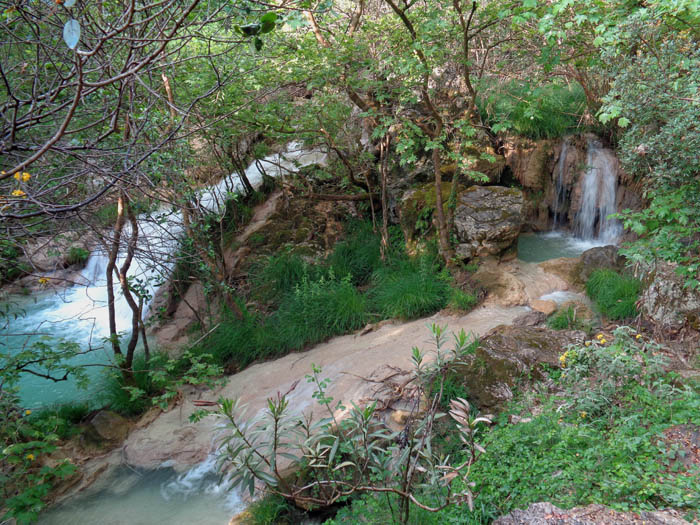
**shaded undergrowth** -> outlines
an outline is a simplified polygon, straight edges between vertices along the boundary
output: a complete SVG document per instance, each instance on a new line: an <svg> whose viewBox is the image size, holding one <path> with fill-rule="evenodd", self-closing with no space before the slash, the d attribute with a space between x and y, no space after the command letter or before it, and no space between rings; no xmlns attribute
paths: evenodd
<svg viewBox="0 0 700 525"><path fill-rule="evenodd" d="M251 310L242 305L243 319L226 316L217 329L198 345L195 351L212 354L216 362L231 371L242 368L257 360L276 357L360 328L368 323L390 318L409 320L432 314L450 304L454 309L469 310L479 301L469 290L453 289L451 276L444 268L436 249L429 247L419 255L409 256L398 241L394 242L382 261L379 235L373 231L371 224L360 221L348 224L348 236L336 245L332 253L324 259L308 259L288 250L261 259L251 267L251 299L261 306L266 315ZM392 239L398 239L400 235L391 235Z"/></svg>

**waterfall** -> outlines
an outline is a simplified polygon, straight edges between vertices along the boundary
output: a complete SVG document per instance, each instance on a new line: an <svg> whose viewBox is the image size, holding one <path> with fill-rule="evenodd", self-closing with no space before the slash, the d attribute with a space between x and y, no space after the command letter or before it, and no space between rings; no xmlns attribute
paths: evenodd
<svg viewBox="0 0 700 525"><path fill-rule="evenodd" d="M564 139L557 165L557 174L555 184L555 197L553 210L554 212L554 229L560 228L565 222L563 215L566 205L566 187L564 179L566 166L566 158L568 153L569 143L569 139Z"/></svg>
<svg viewBox="0 0 700 525"><path fill-rule="evenodd" d="M615 243L621 235L622 229L620 221L607 217L616 212L617 162L612 151L605 149L597 140L589 140L587 152L586 171L583 177L580 208L575 218L574 230L577 237L586 240L594 240L609 243Z"/></svg>
<svg viewBox="0 0 700 525"><path fill-rule="evenodd" d="M182 213L168 206L138 217L139 234L137 252L128 273L129 277L141 280L152 299L175 265L174 256L184 230ZM96 249L90 256L81 275L87 287L82 293L73 294L72 302L79 301L83 307L82 311L87 311L96 317L100 336L108 336L106 307L107 295L105 270L109 259L103 249ZM304 149L300 143L292 142L287 146L286 151L268 156L251 164L244 173L253 187L257 189L262 185L264 173L273 178L296 172L301 167L313 164L325 164L327 156L324 152ZM199 206L206 211L217 213L221 211L230 195L245 190L238 174L233 173L212 186L201 191L198 196ZM131 311L122 294L118 293L115 302L118 330L129 330ZM130 225L124 226L124 236L130 235ZM116 263L121 264L126 254L122 253ZM75 312L81 305L74 304L69 308ZM144 306L144 315L148 312L149 302ZM100 308L104 313L96 315Z"/></svg>

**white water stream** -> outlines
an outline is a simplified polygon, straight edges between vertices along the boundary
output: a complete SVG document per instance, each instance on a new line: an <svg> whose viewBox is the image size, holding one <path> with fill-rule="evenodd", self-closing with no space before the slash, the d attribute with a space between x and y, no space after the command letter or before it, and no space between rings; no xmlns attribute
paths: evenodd
<svg viewBox="0 0 700 525"><path fill-rule="evenodd" d="M214 455L184 474L178 474L166 465L155 471L138 471L123 467L118 469L87 494L74 498L42 515L38 523L53 525L69 523L127 525L227 524L231 516L242 509L242 499L218 478ZM79 343L82 348L101 347L104 338L109 335L107 303L106 268L108 259L103 250L94 250L81 274L84 283L53 293L49 292L11 299L17 311L25 312L0 332L0 343L17 350L44 337L51 341L61 337ZM137 253L128 275L145 283L152 297L174 266L174 256L184 230L181 212L173 209L164 208L138 218L139 235ZM245 173L253 188L259 188L263 180L263 171L273 178L295 172L302 166L326 163L327 156L324 152L304 150L300 143L291 143L284 152L269 156L251 165ZM97 397L94 381L100 367L92 367L93 384L89 392L80 391L70 382L54 383L32 376L24 377L20 385L20 395L24 407L38 408L49 404ZM230 195L244 190L238 175L234 174L199 193L199 205L205 210L219 212ZM122 295L118 294L115 300L117 330L127 332L130 328L131 311ZM88 364L110 363L110 355L106 348L78 357L75 363Z"/></svg>

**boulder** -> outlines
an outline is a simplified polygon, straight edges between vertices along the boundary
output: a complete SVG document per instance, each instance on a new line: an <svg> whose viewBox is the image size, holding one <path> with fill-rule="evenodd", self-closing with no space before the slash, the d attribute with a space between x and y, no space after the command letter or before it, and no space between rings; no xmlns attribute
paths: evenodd
<svg viewBox="0 0 700 525"><path fill-rule="evenodd" d="M573 258L561 257L544 261L538 264L545 272L556 275L565 281L571 289L582 290L585 283L581 282L580 277L580 265L581 261L579 257Z"/></svg>
<svg viewBox="0 0 700 525"><path fill-rule="evenodd" d="M533 310L543 313L545 316L549 316L557 310L557 306L556 302L549 300L545 300L535 299L530 302L530 305Z"/></svg>
<svg viewBox="0 0 700 525"><path fill-rule="evenodd" d="M578 272L579 280L584 283L587 281L593 271L597 269L610 269L618 271L624 267L625 260L618 252L618 248L612 244L607 246L596 247L583 252L580 257L580 261L578 265Z"/></svg>
<svg viewBox="0 0 700 525"><path fill-rule="evenodd" d="M543 324L546 320L546 315L540 311L533 311L523 314L517 317L513 321L513 326L523 326L530 327L539 325Z"/></svg>
<svg viewBox="0 0 700 525"><path fill-rule="evenodd" d="M559 367L559 357L569 344L582 344L586 335L579 331L554 331L544 328L502 325L495 328L483 338L475 353L469 357L466 364L457 366L456 370L469 392L469 398L477 404L481 410L498 409L513 397L512 388L524 378L535 381L546 378L541 366L545 364L554 367Z"/></svg>
<svg viewBox="0 0 700 525"><path fill-rule="evenodd" d="M129 429L129 421L112 411L102 410L96 413L90 421L90 425L101 438L108 441L121 442L127 437Z"/></svg>
<svg viewBox="0 0 700 525"><path fill-rule="evenodd" d="M602 505L595 504L582 507L577 507L567 510L559 508L547 502L531 504L527 509L518 509L495 520L492 525L643 525L685 525L690 523L682 519L679 512L671 510L662 511L624 512L616 511Z"/></svg>
<svg viewBox="0 0 700 525"><path fill-rule="evenodd" d="M458 241L457 253L465 259L479 256L498 255L510 248L516 241L524 222L523 210L524 206L524 198L522 192L518 189L499 186L472 186L459 193L454 218L456 234Z"/></svg>
<svg viewBox="0 0 700 525"><path fill-rule="evenodd" d="M654 270L648 273L644 280L648 285L641 295L638 303L641 313L658 326L666 330L677 331L686 326L700 332L700 291L684 286L685 280L676 273L676 265L659 261Z"/></svg>

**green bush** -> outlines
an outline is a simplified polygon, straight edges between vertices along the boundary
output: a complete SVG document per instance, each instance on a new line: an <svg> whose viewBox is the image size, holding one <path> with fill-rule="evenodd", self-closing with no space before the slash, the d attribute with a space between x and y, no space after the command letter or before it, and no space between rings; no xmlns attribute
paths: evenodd
<svg viewBox="0 0 700 525"><path fill-rule="evenodd" d="M474 308L479 302L478 298L475 294L461 290L462 289L453 288L451 292L451 296L448 304L451 308L467 312Z"/></svg>
<svg viewBox="0 0 700 525"><path fill-rule="evenodd" d="M631 318L637 315L636 304L641 288L640 281L632 277L622 275L612 270L606 269L599 269L592 273L586 284L586 290L589 297L593 300L595 305L601 314L613 320L618 320Z"/></svg>
<svg viewBox="0 0 700 525"><path fill-rule="evenodd" d="M267 494L262 498L255 501L247 508L247 515L243 522L246 525L289 525L293 523L298 523L297 519L302 512L288 503L282 497L271 494Z"/></svg>
<svg viewBox="0 0 700 525"><path fill-rule="evenodd" d="M101 404L108 406L112 410L126 416L140 415L152 406L151 397L161 392L165 383L161 381L155 381L149 371L156 369L168 360L167 355L161 354L152 355L150 360L147 364L143 354L136 354L133 363L133 384L127 384L120 371L111 371L106 375L102 385L102 389L100 398ZM146 395L135 395L129 390L134 386Z"/></svg>
<svg viewBox="0 0 700 525"><path fill-rule="evenodd" d="M592 503L601 503L620 510L647 510L669 506L696 512L700 505L700 494L694 489L700 481L700 470L693 466L685 472L677 463L679 452L666 444L661 433L674 424L700 423L700 392L687 388L677 388L674 377L664 375L659 346L623 327L615 331L612 341L599 340L571 348L562 356L563 372L557 381L562 393L511 405L499 418L498 424L482 443L488 452L474 465L470 478L479 488L478 502L497 507L499 515L538 501L549 501L565 508ZM535 404L539 413L530 423L508 424L509 414L529 414ZM445 518L458 516L459 509L450 509Z"/></svg>
<svg viewBox="0 0 700 525"><path fill-rule="evenodd" d="M391 318L412 319L431 314L445 307L450 296L450 288L447 277L439 271L439 268L431 257L423 256L414 259L399 260L374 272L372 279L374 287L369 292L374 310L384 317Z"/></svg>
<svg viewBox="0 0 700 525"><path fill-rule="evenodd" d="M90 255L90 253L86 248L73 246L69 250L68 255L66 258L66 262L69 266L76 265L84 265L87 261Z"/></svg>
<svg viewBox="0 0 700 525"><path fill-rule="evenodd" d="M584 91L580 86L558 84L554 83L541 86L533 86L528 83L513 82L500 86L491 86L488 97L478 99L477 104L483 118L497 130L507 130L515 132L515 134L533 139L555 138L582 131L578 125L587 107Z"/></svg>

